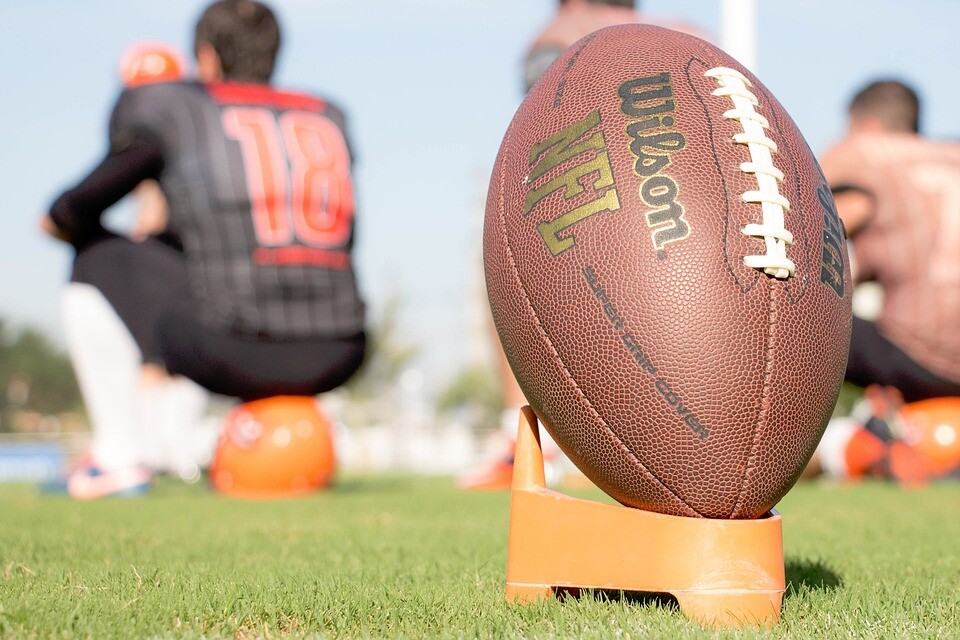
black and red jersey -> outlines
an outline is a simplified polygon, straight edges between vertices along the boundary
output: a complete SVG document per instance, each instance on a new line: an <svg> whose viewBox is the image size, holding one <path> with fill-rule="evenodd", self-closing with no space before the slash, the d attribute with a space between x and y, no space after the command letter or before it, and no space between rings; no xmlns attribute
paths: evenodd
<svg viewBox="0 0 960 640"><path fill-rule="evenodd" d="M151 84L127 90L120 96L110 120L111 154L135 146L158 149L162 164L158 177L170 209L170 225L183 244L193 294L207 323L239 334L280 340L313 337L346 337L362 332L364 311L351 262L354 227L354 192L351 177L351 158L342 111L324 100L303 94L281 92L264 85L227 83L207 85L191 82Z"/></svg>

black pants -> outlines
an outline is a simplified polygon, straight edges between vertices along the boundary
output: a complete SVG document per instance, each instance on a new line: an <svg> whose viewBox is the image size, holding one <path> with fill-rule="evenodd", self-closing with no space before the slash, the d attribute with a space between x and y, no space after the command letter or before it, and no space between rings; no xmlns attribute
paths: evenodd
<svg viewBox="0 0 960 640"><path fill-rule="evenodd" d="M364 334L341 339L321 339L273 341L239 335L204 325L199 319L197 303L189 297L186 270L182 255L172 247L152 239L138 244L119 236L107 235L78 248L71 280L98 288L130 331L146 362L161 364L171 373L189 377L212 392L251 400L278 395L313 395L330 390L346 382L360 366L364 357L366 341Z"/></svg>
<svg viewBox="0 0 960 640"><path fill-rule="evenodd" d="M881 334L874 323L854 317L850 352L845 378L849 381L860 386L872 384L891 385L900 390L907 402L911 402L934 397L953 396L960 396L960 385L937 376L916 362Z"/></svg>

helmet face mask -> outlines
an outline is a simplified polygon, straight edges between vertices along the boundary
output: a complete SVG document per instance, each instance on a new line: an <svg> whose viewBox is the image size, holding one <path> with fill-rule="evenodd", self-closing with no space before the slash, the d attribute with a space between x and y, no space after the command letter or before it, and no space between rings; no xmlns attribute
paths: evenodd
<svg viewBox="0 0 960 640"><path fill-rule="evenodd" d="M335 457L330 421L320 410L316 401L310 397L279 396L243 404L230 411L225 418L210 473L211 485L219 492L234 496L252 498L282 498L305 494L330 484L335 468Z"/></svg>

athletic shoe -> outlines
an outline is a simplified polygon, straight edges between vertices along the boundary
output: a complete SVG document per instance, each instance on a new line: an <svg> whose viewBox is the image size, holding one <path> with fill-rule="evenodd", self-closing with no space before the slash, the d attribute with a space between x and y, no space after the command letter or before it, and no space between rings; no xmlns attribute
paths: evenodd
<svg viewBox="0 0 960 640"><path fill-rule="evenodd" d="M106 471L100 469L94 466L86 466L75 471L69 476L66 482L66 489L70 496L82 500L88 500L106 497L132 497L142 495L149 491L152 481L152 473L144 467L138 466Z"/></svg>
<svg viewBox="0 0 960 640"><path fill-rule="evenodd" d="M40 494L68 494L67 484L70 477L76 472L81 469L94 466L93 455L91 448L87 448L62 468L57 478L44 482L39 485Z"/></svg>

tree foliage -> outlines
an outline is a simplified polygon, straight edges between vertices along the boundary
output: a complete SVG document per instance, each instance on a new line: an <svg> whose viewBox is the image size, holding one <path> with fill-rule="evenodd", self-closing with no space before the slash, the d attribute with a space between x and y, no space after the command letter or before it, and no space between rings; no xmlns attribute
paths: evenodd
<svg viewBox="0 0 960 640"><path fill-rule="evenodd" d="M360 369L346 385L351 395L359 399L375 398L398 379L400 374L420 352L420 346L405 339L400 335L401 300L399 295L392 295L387 300L381 315L371 321L367 329L368 342L366 358Z"/></svg>
<svg viewBox="0 0 960 640"><path fill-rule="evenodd" d="M503 404L502 386L495 372L491 367L471 366L460 371L440 393L437 399L437 410L442 413L457 413L479 428L494 428L498 423Z"/></svg>
<svg viewBox="0 0 960 640"><path fill-rule="evenodd" d="M0 415L9 416L11 411L22 410L34 411L43 414L55 414L81 409L82 402L74 373L68 356L38 329L27 327L14 329L0 318ZM8 427L8 419L0 423L0 431Z"/></svg>
<svg viewBox="0 0 960 640"><path fill-rule="evenodd" d="M345 418L350 426L357 426L391 422L396 411L396 389L401 375L420 353L420 345L407 339L402 333L401 322L402 299L398 293L387 298L381 313L369 320L367 328L367 348L364 363L358 371L343 387L342 391L350 401L350 407Z"/></svg>

